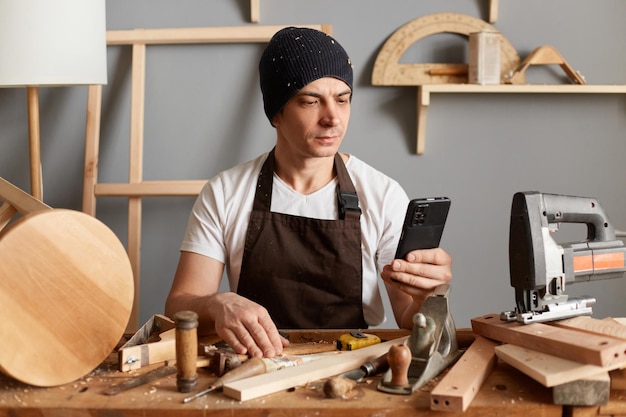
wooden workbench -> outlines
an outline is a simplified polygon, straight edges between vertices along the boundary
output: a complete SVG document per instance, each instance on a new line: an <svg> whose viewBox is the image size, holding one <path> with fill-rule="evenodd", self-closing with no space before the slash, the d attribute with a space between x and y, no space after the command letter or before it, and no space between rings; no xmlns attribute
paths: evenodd
<svg viewBox="0 0 626 417"><path fill-rule="evenodd" d="M304 386L243 402L233 400L221 393L212 393L186 404L182 404L182 399L189 395L177 392L175 374L150 384L138 387L115 396L102 395L104 389L131 376L135 376L138 372L122 373L117 370L117 356L113 354L92 372L75 382L57 387L39 388L26 385L0 374L0 417L37 416L59 416L68 417L81 416L154 417L231 416L249 417L256 416L345 416L349 415L370 416L456 416L451 413L430 411L429 392L438 382L440 376L410 396L383 393L375 389L379 376L360 384L343 399L325 399L322 389L324 381L315 381ZM504 363L499 363L495 371L491 373L467 411L459 415L471 417L496 416L550 417L563 415L563 407L553 404L551 391ZM200 369L199 388L204 387L212 380L212 375ZM304 332L293 342L313 340L320 335L316 332ZM370 331L386 339L394 338L398 331ZM324 333L326 338L333 338L334 334ZM32 364L36 367L36 357ZM145 372L148 366L139 372Z"/></svg>

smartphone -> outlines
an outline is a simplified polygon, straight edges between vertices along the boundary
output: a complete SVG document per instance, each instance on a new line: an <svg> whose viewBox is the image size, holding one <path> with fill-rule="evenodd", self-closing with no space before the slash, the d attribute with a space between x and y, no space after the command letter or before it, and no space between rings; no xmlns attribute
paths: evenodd
<svg viewBox="0 0 626 417"><path fill-rule="evenodd" d="M409 252L418 249L428 249L438 247L440 242L449 211L451 200L447 197L433 197L429 198L420 198L411 200L408 205L402 231L395 256L395 259L404 259Z"/></svg>

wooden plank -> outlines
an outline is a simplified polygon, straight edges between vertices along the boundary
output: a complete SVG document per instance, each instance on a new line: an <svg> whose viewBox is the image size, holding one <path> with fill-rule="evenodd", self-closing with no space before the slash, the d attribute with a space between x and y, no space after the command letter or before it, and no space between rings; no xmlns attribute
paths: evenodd
<svg viewBox="0 0 626 417"><path fill-rule="evenodd" d="M611 380L607 371L597 375L559 385L553 388L553 402L558 405L581 406L595 406L607 404L609 400Z"/></svg>
<svg viewBox="0 0 626 417"><path fill-rule="evenodd" d="M467 409L484 382L497 364L497 359L494 349L497 344L483 337L478 336L473 343L439 383L431 392L431 410L442 411L463 412Z"/></svg>
<svg viewBox="0 0 626 417"><path fill-rule="evenodd" d="M408 336L359 349L355 351L345 351L340 354L323 358L294 367L287 368L271 373L260 375L226 384L223 389L224 394L239 401L245 401L305 384L320 379L329 377L358 368L364 363L375 358L388 351L391 346L404 343L408 338Z"/></svg>
<svg viewBox="0 0 626 417"><path fill-rule="evenodd" d="M136 183L100 183L95 186L94 192L96 196L194 196L200 193L202 187L206 184L207 180L166 180L162 181L143 181Z"/></svg>
<svg viewBox="0 0 626 417"><path fill-rule="evenodd" d="M584 364L555 356L513 345L507 344L495 347L495 352L499 358L537 381L547 387L552 387L581 379L584 379L607 373L609 371L620 367L626 365L626 363L618 364L606 367L602 367L594 365Z"/></svg>
<svg viewBox="0 0 626 417"><path fill-rule="evenodd" d="M542 323L524 324L501 321L498 314L492 314L472 319L471 322L474 333L492 339L545 353L586 364L601 366L608 366L626 361L626 341L602 335L584 334L578 331L560 328Z"/></svg>
<svg viewBox="0 0 626 417"><path fill-rule="evenodd" d="M189 44L200 43L204 44L215 43L261 43L268 42L275 33L289 25L251 25L247 26L178 28L118 30L107 31L107 45L156 44ZM333 25L319 24L313 25L297 25L303 27L320 30L331 35Z"/></svg>

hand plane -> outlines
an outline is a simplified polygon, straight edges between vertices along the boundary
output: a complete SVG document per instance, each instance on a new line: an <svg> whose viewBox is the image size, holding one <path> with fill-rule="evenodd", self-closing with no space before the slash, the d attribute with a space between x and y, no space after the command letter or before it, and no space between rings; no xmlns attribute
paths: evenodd
<svg viewBox="0 0 626 417"><path fill-rule="evenodd" d="M517 192L513 198L511 210L509 244L510 281L515 290L516 310L501 313L501 320L527 323L557 320L582 315L591 315L595 297L586 297L569 298L565 291L566 284L623 277L624 272L626 248L623 241L616 238L615 231L597 200L590 198L532 192ZM550 234L557 231L561 223L574 223L585 224L587 228L587 239L578 242L558 243Z"/></svg>
<svg viewBox="0 0 626 417"><path fill-rule="evenodd" d="M381 391L396 394L410 395L459 359L462 353L458 348L456 337L456 330L452 316L449 312L448 301L449 284L442 284L436 288L434 293L425 301L420 310L413 318L414 327L411 334L406 343L411 355L410 362L407 363L406 376L406 382L405 386L399 386L394 383L394 369L389 369L380 381L377 388Z"/></svg>

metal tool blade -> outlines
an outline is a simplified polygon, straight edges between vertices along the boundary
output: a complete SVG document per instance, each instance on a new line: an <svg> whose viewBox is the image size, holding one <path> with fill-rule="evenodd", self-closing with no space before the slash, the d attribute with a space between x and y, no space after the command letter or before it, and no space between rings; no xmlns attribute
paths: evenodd
<svg viewBox="0 0 626 417"><path fill-rule="evenodd" d="M176 373L178 369L174 366L162 366L139 376L126 380L110 387L103 392L106 395L115 395L128 390Z"/></svg>

